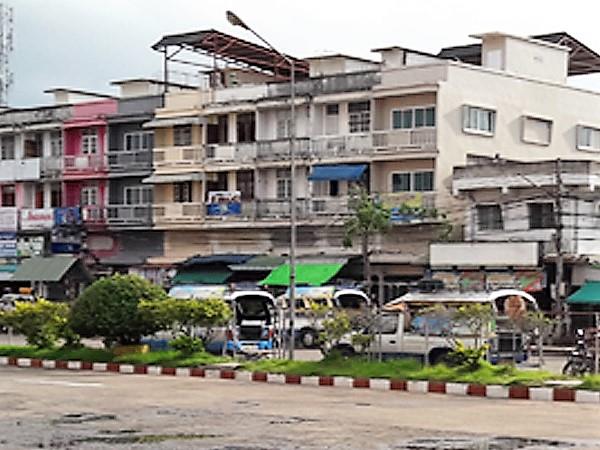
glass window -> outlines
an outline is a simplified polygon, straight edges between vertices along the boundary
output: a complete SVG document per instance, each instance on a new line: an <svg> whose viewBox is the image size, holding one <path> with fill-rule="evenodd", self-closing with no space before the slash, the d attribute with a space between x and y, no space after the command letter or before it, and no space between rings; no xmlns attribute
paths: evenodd
<svg viewBox="0 0 600 450"><path fill-rule="evenodd" d="M416 172L413 174L414 178L414 183L413 190L418 192L427 191L433 191L433 171L427 171L425 172Z"/></svg>
<svg viewBox="0 0 600 450"><path fill-rule="evenodd" d="M349 129L350 133L354 133L367 132L370 130L370 101L364 101L362 102L352 102L348 104L349 120Z"/></svg>
<svg viewBox="0 0 600 450"><path fill-rule="evenodd" d="M489 134L493 134L495 130L495 116L496 112L492 110L483 108L469 106L465 106L463 110L463 131L474 131Z"/></svg>
<svg viewBox="0 0 600 450"><path fill-rule="evenodd" d="M523 124L523 130L522 139L524 142L542 145L549 145L551 141L552 127L552 121L544 119L532 117L524 117Z"/></svg>
<svg viewBox="0 0 600 450"><path fill-rule="evenodd" d="M192 202L192 181L186 181L184 182L178 182L173 184L173 188L174 200L175 203L188 203Z"/></svg>
<svg viewBox="0 0 600 450"><path fill-rule="evenodd" d="M411 189L411 173L393 173L392 176L392 192L409 192Z"/></svg>
<svg viewBox="0 0 600 450"><path fill-rule="evenodd" d="M15 199L15 185L4 185L1 187L2 201L2 207L12 207L16 206Z"/></svg>
<svg viewBox="0 0 600 450"><path fill-rule="evenodd" d="M528 203L529 221L529 229L537 229L554 228L556 223L553 203L546 202L542 203Z"/></svg>
<svg viewBox="0 0 600 450"><path fill-rule="evenodd" d="M435 107L429 107L425 109L425 126L430 127L435 127Z"/></svg>
<svg viewBox="0 0 600 450"><path fill-rule="evenodd" d="M62 145L63 147L62 136L62 132L56 131L51 133L50 138L50 152L52 157L60 156L63 154Z"/></svg>
<svg viewBox="0 0 600 450"><path fill-rule="evenodd" d="M179 126L173 126L173 142L174 146L188 146L192 144L192 125L181 125Z"/></svg>
<svg viewBox="0 0 600 450"><path fill-rule="evenodd" d="M425 110L421 108L417 108L416 110L415 108L415 118L414 127L417 128L424 127L425 125Z"/></svg>
<svg viewBox="0 0 600 450"><path fill-rule="evenodd" d="M96 154L98 150L98 139L97 130L94 128L90 128L82 130L81 141L81 154Z"/></svg>
<svg viewBox="0 0 600 450"><path fill-rule="evenodd" d="M26 134L24 140L24 158L37 158L42 157L43 153L43 137L42 133L33 133L31 134Z"/></svg>
<svg viewBox="0 0 600 450"><path fill-rule="evenodd" d="M285 199L291 197L291 177L289 169L277 169L276 176L276 197L279 199Z"/></svg>
<svg viewBox="0 0 600 450"><path fill-rule="evenodd" d="M577 144L578 148L581 148L589 150L600 150L600 129L584 126L578 126L578 140Z"/></svg>
<svg viewBox="0 0 600 450"><path fill-rule="evenodd" d="M339 113L339 105L337 104L327 104L326 107L326 115L338 115Z"/></svg>
<svg viewBox="0 0 600 450"><path fill-rule="evenodd" d="M392 112L392 129L409 129L413 128L413 112L412 108L407 110L396 110Z"/></svg>
<svg viewBox="0 0 600 450"><path fill-rule="evenodd" d="M138 205L149 204L151 201L151 196L152 188L148 186L133 186L124 188L125 204L130 205Z"/></svg>
<svg viewBox="0 0 600 450"><path fill-rule="evenodd" d="M5 136L2 136L0 143L1 143L1 156L2 160L11 160L15 159L15 139L14 135L9 135Z"/></svg>
<svg viewBox="0 0 600 450"><path fill-rule="evenodd" d="M83 187L81 190L81 206L93 206L98 204L98 187Z"/></svg>
<svg viewBox="0 0 600 450"><path fill-rule="evenodd" d="M153 132L140 132L125 133L124 138L124 151L135 151L148 149L148 150L152 149L153 141Z"/></svg>
<svg viewBox="0 0 600 450"><path fill-rule="evenodd" d="M477 205L476 208L478 228L480 231L491 230L503 230L503 220L501 207L497 204L492 205Z"/></svg>

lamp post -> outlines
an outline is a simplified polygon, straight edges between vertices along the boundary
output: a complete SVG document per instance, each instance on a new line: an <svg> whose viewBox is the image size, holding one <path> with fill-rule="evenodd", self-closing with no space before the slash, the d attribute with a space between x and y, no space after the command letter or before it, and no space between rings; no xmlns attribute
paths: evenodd
<svg viewBox="0 0 600 450"><path fill-rule="evenodd" d="M296 204L295 157L296 123L295 98L295 67L294 60L279 51L275 48L266 40L239 18L236 14L231 11L226 11L226 19L234 26L238 26L250 32L255 36L269 48L287 62L290 68L290 100L291 104L290 108L289 139L290 171L290 259L289 266L290 270L289 281L289 324L290 330L289 359L293 360L294 356L295 342L295 319L296 277L296 258L297 236L296 222L297 210Z"/></svg>

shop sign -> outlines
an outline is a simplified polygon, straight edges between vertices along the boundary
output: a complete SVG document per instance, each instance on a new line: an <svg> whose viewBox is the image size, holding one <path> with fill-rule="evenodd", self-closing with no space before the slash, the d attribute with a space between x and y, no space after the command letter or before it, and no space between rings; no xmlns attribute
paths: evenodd
<svg viewBox="0 0 600 450"><path fill-rule="evenodd" d="M40 230L51 229L54 224L54 212L53 208L38 208L34 209L23 209L20 211L21 227L22 230Z"/></svg>

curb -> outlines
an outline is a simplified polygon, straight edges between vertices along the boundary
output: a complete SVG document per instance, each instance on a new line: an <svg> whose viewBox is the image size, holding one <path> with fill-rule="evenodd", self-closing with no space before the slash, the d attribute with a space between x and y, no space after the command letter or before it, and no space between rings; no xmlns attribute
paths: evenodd
<svg viewBox="0 0 600 450"><path fill-rule="evenodd" d="M83 361L46 360L0 356L0 366L12 366L22 368L36 368L50 370L109 372L121 374L136 374L162 376L193 377L274 384L307 385L323 387L378 390L383 391L401 391L425 394L440 394L458 396L483 397L493 399L505 399L556 402L566 402L600 404L600 392L581 390L563 387L531 387L519 385L509 386L410 380L367 378L354 378L339 376L303 376L288 374L275 374L263 372L251 372L226 369L193 368L181 367L180 368L112 363L94 363Z"/></svg>

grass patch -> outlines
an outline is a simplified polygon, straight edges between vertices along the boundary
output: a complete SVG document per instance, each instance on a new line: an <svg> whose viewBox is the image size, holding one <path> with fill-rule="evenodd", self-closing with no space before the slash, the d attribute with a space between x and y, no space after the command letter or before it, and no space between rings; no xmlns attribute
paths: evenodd
<svg viewBox="0 0 600 450"><path fill-rule="evenodd" d="M74 360L96 362L110 362L114 357L112 352L102 349L94 349L85 347L77 348L63 348L41 349L31 346L18 346L2 345L0 348L0 355L25 358L57 360Z"/></svg>
<svg viewBox="0 0 600 450"><path fill-rule="evenodd" d="M186 355L178 351L171 350L165 351L158 351L146 353L139 353L122 355L114 358L114 362L124 363L138 365L158 365L166 367L192 367L208 365L226 362L231 362L230 358L212 355L205 352L198 352L190 355Z"/></svg>
<svg viewBox="0 0 600 450"><path fill-rule="evenodd" d="M583 378L583 382L580 388L590 390L596 391L600 391L600 375L590 375Z"/></svg>
<svg viewBox="0 0 600 450"><path fill-rule="evenodd" d="M545 381L563 377L546 371L528 370L520 370L513 367L504 365L494 366L484 362L478 369L471 371L459 368L452 368L444 365L422 366L418 361L402 359L379 362L369 361L363 358L327 358L319 362L308 361L268 360L245 363L244 370L274 373L282 373L306 376L344 376L356 378L380 378L414 380L424 380L506 385L517 384L535 386L543 385Z"/></svg>

